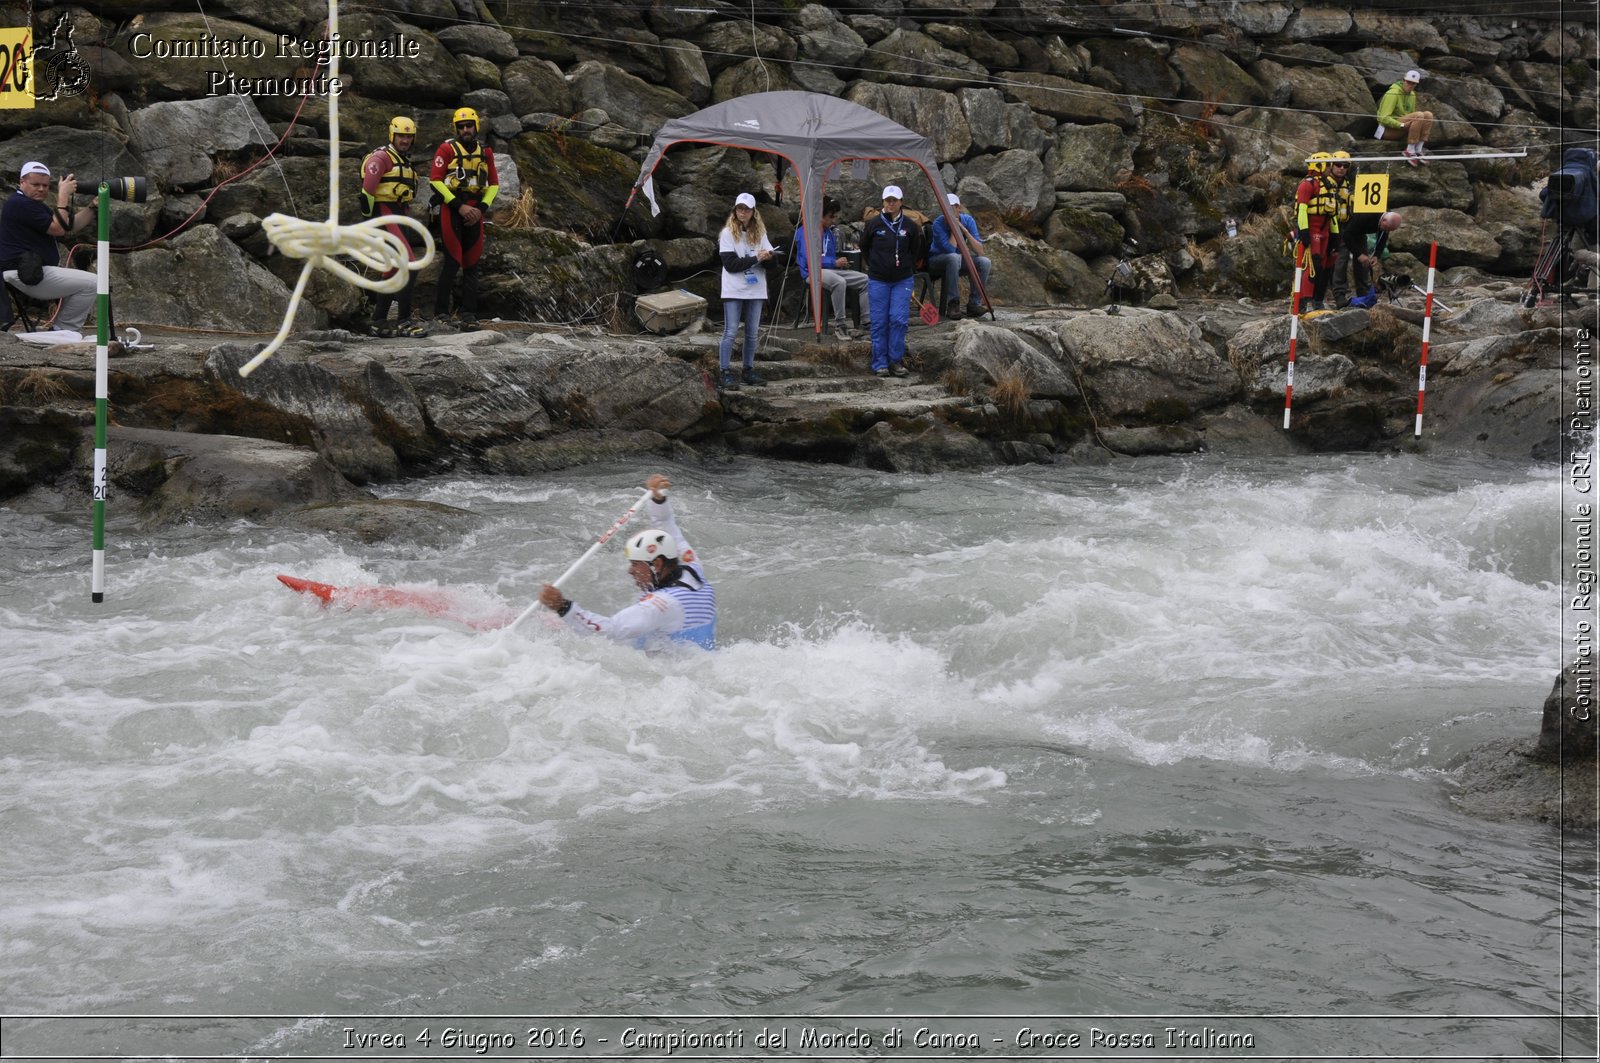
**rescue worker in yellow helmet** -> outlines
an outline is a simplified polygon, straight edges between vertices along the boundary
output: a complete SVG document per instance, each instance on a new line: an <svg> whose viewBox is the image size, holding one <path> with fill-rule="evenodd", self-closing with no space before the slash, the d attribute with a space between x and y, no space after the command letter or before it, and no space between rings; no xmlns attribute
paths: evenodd
<svg viewBox="0 0 1600 1063"><path fill-rule="evenodd" d="M1306 177L1298 184L1296 195L1297 212L1296 225L1296 238L1304 249L1302 263L1306 271L1300 287L1301 313L1324 309L1324 299L1332 273L1335 258L1334 237L1337 232L1337 187L1328 171L1332 156L1326 152L1315 152L1308 160Z"/></svg>
<svg viewBox="0 0 1600 1063"><path fill-rule="evenodd" d="M473 108L461 107L452 115L455 137L440 144L431 163L430 181L440 208L439 224L444 255L436 289L435 318L445 321L458 271L462 277L457 322L462 330L477 329L478 264L483 251L486 213L498 191L498 177L492 148L479 142L479 116Z"/></svg>
<svg viewBox="0 0 1600 1063"><path fill-rule="evenodd" d="M364 161L362 171L362 204L364 216L408 216L415 195L417 175L409 157L415 141L416 122L407 116L394 116L389 125L387 143L372 151ZM378 337L415 337L428 335L428 328L412 316L413 287L416 274L408 269L405 287L397 294L374 292L369 334ZM412 230L399 224L384 227L399 238L407 246L409 258L416 259L416 250L411 243ZM391 304L397 304L398 323L391 326L388 321Z"/></svg>
<svg viewBox="0 0 1600 1063"><path fill-rule="evenodd" d="M1337 202L1335 216L1336 232L1342 233L1352 216L1357 168L1351 161L1351 154L1344 149L1332 153L1329 162L1330 176L1336 187ZM1332 239L1335 248L1329 295L1333 308L1343 308L1350 300L1351 253L1341 234Z"/></svg>

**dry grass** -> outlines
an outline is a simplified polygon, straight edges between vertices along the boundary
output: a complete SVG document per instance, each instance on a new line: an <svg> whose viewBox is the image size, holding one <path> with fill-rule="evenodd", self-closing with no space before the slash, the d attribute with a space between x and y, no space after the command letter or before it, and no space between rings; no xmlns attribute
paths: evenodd
<svg viewBox="0 0 1600 1063"><path fill-rule="evenodd" d="M1014 363L997 372L991 390L991 399L1002 411L1014 421L1021 421L1025 416L1031 397L1032 373L1019 363Z"/></svg>
<svg viewBox="0 0 1600 1063"><path fill-rule="evenodd" d="M797 354L797 359L818 365L840 370L855 371L860 369L863 363L862 354L862 341L852 341L848 343L829 342L826 338L823 342L806 344Z"/></svg>
<svg viewBox="0 0 1600 1063"><path fill-rule="evenodd" d="M500 211L496 217L496 224L511 230L524 231L536 228L538 224L537 204L532 188L524 186L516 201L507 209Z"/></svg>
<svg viewBox="0 0 1600 1063"><path fill-rule="evenodd" d="M12 400L30 399L37 403L42 403L73 397L72 388L55 372L40 367L26 373L12 387Z"/></svg>
<svg viewBox="0 0 1600 1063"><path fill-rule="evenodd" d="M966 373L956 368L949 368L942 374L940 382L946 393L954 397L966 397L972 394L973 388L972 381Z"/></svg>

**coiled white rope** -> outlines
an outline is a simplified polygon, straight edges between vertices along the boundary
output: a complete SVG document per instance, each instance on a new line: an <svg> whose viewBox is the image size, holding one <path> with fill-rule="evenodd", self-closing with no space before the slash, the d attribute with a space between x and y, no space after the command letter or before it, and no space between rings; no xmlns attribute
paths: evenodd
<svg viewBox="0 0 1600 1063"><path fill-rule="evenodd" d="M291 329L313 269L323 269L359 287L383 293L399 293L410 280L408 273L421 270L433 261L435 246L429 230L414 218L400 215L377 216L352 225L339 225L339 165L338 83L339 45L337 0L329 0L328 36L331 43L329 75L329 214L327 222L312 222L275 213L263 219L263 231L282 254L306 261L289 301L281 327L269 344L239 369L240 377L247 377L281 348ZM413 229L422 235L425 254L413 261L407 241L388 229L397 225ZM341 255L380 273L392 271L388 277L369 277L336 260Z"/></svg>

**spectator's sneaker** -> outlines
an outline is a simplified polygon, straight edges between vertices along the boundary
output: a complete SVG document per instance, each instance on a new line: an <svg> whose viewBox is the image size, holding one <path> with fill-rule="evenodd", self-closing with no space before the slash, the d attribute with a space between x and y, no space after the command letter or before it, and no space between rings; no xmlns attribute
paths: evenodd
<svg viewBox="0 0 1600 1063"><path fill-rule="evenodd" d="M835 325L833 333L835 338L840 342L848 342L853 338L848 326L842 322Z"/></svg>
<svg viewBox="0 0 1600 1063"><path fill-rule="evenodd" d="M740 390L740 385L738 379L734 371L731 368L721 369L721 380L720 387L724 390Z"/></svg>
<svg viewBox="0 0 1600 1063"><path fill-rule="evenodd" d="M418 338L427 336L430 331L426 324L416 319L405 319L396 328L396 334L401 337Z"/></svg>
<svg viewBox="0 0 1600 1063"><path fill-rule="evenodd" d="M1421 161L1411 146L1407 146L1403 152L1403 156L1409 164L1414 167L1421 165Z"/></svg>
<svg viewBox="0 0 1600 1063"><path fill-rule="evenodd" d="M965 316L969 318L978 318L988 311L981 304L969 303L965 309Z"/></svg>
<svg viewBox="0 0 1600 1063"><path fill-rule="evenodd" d="M768 383L765 378L756 372L752 366L747 366L742 369L741 379L744 384L755 386L764 386Z"/></svg>
<svg viewBox="0 0 1600 1063"><path fill-rule="evenodd" d="M959 302L952 300L946 304L943 315L947 320L960 320L963 316Z"/></svg>
<svg viewBox="0 0 1600 1063"><path fill-rule="evenodd" d="M894 362L891 367L890 372L896 377L905 377L909 375L909 372L902 362Z"/></svg>
<svg viewBox="0 0 1600 1063"><path fill-rule="evenodd" d="M367 332L369 336L377 338L394 338L396 334L395 329L386 323L380 323L374 322L369 325Z"/></svg>
<svg viewBox="0 0 1600 1063"><path fill-rule="evenodd" d="M457 327L460 331L465 332L474 331L479 329L479 323L474 315L464 314L457 320Z"/></svg>
<svg viewBox="0 0 1600 1063"><path fill-rule="evenodd" d="M881 379L886 379L890 374L890 370L887 368L879 368L881 369L872 370L875 376Z"/></svg>

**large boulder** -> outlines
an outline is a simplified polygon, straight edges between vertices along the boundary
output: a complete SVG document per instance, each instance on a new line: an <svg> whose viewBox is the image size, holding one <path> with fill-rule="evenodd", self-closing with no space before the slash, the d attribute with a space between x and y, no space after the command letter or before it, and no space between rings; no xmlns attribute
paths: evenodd
<svg viewBox="0 0 1600 1063"><path fill-rule="evenodd" d="M249 258L214 225L199 225L160 246L111 257L111 289L117 293L117 312L125 320L189 327L274 333L280 327L291 290L256 261ZM302 305L298 322L301 327L319 327L326 321L319 309Z"/></svg>
<svg viewBox="0 0 1600 1063"><path fill-rule="evenodd" d="M1009 77L1005 85L1006 94L1015 101L1025 104L1035 111L1063 122L1093 124L1110 122L1129 129L1137 123L1134 111L1126 96L1095 86L1044 73L1019 72Z"/></svg>
<svg viewBox="0 0 1600 1063"><path fill-rule="evenodd" d="M347 15L341 21L341 36L348 40L396 40L415 45L416 55L396 58L353 58L341 61L341 80L348 79L349 88L369 98L455 106L469 88L463 64L438 37L409 23L379 12L359 11Z"/></svg>
<svg viewBox="0 0 1600 1063"><path fill-rule="evenodd" d="M166 188L207 186L213 181L214 156L221 151L235 151L250 147L266 147L276 140L250 96L228 95L198 99L155 103L130 112L130 146L144 158L148 176Z"/></svg>
<svg viewBox="0 0 1600 1063"><path fill-rule="evenodd" d="M899 28L874 46L863 59L864 64L886 82L943 90L947 90L953 77L967 77L980 83L989 80L988 71L970 57L944 47L932 37L913 29Z"/></svg>
<svg viewBox="0 0 1600 1063"><path fill-rule="evenodd" d="M533 352L528 359L528 372L541 399L564 426L577 429L652 430L671 437L704 418L714 399L699 367L644 346L603 352L544 349Z"/></svg>
<svg viewBox="0 0 1600 1063"><path fill-rule="evenodd" d="M1032 152L1017 149L981 156L962 167L959 185L962 202L970 209L986 209L999 212L1008 217L1038 221L1048 216L1055 203L1054 189L1038 156Z"/></svg>
<svg viewBox="0 0 1600 1063"><path fill-rule="evenodd" d="M375 437L374 414L379 408L396 426L410 422L414 433L423 427L417 398L407 386L390 378L381 363L341 351L327 352L299 343L269 359L246 377L239 376L239 368L253 356L254 349L241 344L225 344L214 349L206 359L207 368L218 381L252 400L312 425L314 449L351 481L361 483L396 479L401 471L395 448ZM375 392L388 401L381 403L370 398Z"/></svg>
<svg viewBox="0 0 1600 1063"><path fill-rule="evenodd" d="M1429 242L1438 242L1440 267L1466 265L1489 268L1502 256L1502 250L1492 235L1479 226L1472 217L1457 210L1412 206L1405 211L1406 224L1391 235L1390 246L1397 252L1409 252L1425 263L1429 259Z"/></svg>
<svg viewBox="0 0 1600 1063"><path fill-rule="evenodd" d="M1234 61L1216 49L1199 45L1183 44L1174 48L1169 59L1181 80L1180 93L1187 98L1216 105L1219 113L1231 113L1242 106L1260 104L1264 99L1259 83Z"/></svg>
<svg viewBox="0 0 1600 1063"><path fill-rule="evenodd" d="M1083 125L1063 124L1058 128L1056 142L1046 161L1054 189L1079 191L1097 191L1115 187L1133 168L1132 145L1119 126L1112 124Z"/></svg>
<svg viewBox="0 0 1600 1063"><path fill-rule="evenodd" d="M1326 66L1287 67L1286 75L1291 85L1290 105L1296 108L1330 116L1330 124L1335 130L1358 136L1370 136L1374 125L1375 105L1364 78L1357 70L1343 63Z"/></svg>
<svg viewBox="0 0 1600 1063"><path fill-rule="evenodd" d="M108 434L117 467L112 472L119 482L154 479L158 481L141 505L143 520L150 526L217 522L234 519L264 520L290 507L338 501L366 496L314 450L273 441L224 435L202 435L113 426Z"/></svg>
<svg viewBox="0 0 1600 1063"><path fill-rule="evenodd" d="M1037 115L1025 105L1018 103L1007 103L1003 94L996 88L963 88L958 94L971 136L971 147L982 152L1015 148L1042 154L1052 146L1055 122Z"/></svg>
<svg viewBox="0 0 1600 1063"><path fill-rule="evenodd" d="M545 59L523 57L509 64L502 70L502 88L510 99L513 111L520 116L539 113L565 117L573 111L570 91L559 67Z"/></svg>
<svg viewBox="0 0 1600 1063"><path fill-rule="evenodd" d="M858 33L840 20L833 10L819 3L808 3L801 8L795 19L797 29L795 36L799 58L809 62L835 67L855 66L867 49L866 43Z"/></svg>
<svg viewBox="0 0 1600 1063"><path fill-rule="evenodd" d="M846 99L874 111L928 138L933 147L935 159L941 163L964 158L972 146L972 134L958 97L946 91L897 85L860 82L851 88Z"/></svg>
<svg viewBox="0 0 1600 1063"><path fill-rule="evenodd" d="M575 107L581 108L597 108L613 116L625 116L632 129L655 130L670 119L684 116L697 109L688 100L670 88L654 86L611 65L591 60L580 63L566 74Z"/></svg>
<svg viewBox="0 0 1600 1063"><path fill-rule="evenodd" d="M1241 390L1238 372L1204 338L1198 326L1179 315L1135 308L1116 315L1091 313L1058 323L1051 331L1063 362L1075 369L1095 413L1119 421L1146 419L1164 423L1183 419L1191 413L1240 398Z"/></svg>

